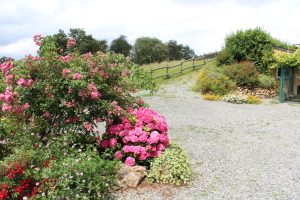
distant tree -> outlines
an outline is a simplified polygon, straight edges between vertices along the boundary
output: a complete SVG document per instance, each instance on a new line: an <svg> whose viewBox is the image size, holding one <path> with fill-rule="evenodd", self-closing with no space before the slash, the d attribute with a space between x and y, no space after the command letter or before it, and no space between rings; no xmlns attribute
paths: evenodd
<svg viewBox="0 0 300 200"><path fill-rule="evenodd" d="M63 52L66 52L68 49L66 47L69 37L76 39L76 45L72 48L75 48L79 50L80 54L84 54L89 52L94 53L98 52L99 51L106 52L108 47L107 42L106 40L99 40L95 39L92 35L87 35L85 31L82 29L76 28L72 29L72 27L67 35L63 30L60 29L56 34L52 35L55 39L57 46L59 49L63 49Z"/></svg>
<svg viewBox="0 0 300 200"><path fill-rule="evenodd" d="M168 51L168 59L171 60L178 60L182 59L182 51L183 45L179 44L177 44L177 41L173 40L169 40L171 41L168 41L166 45L167 45Z"/></svg>
<svg viewBox="0 0 300 200"><path fill-rule="evenodd" d="M13 60L12 61L15 59L9 57L3 56L0 58L0 64L1 64L9 60Z"/></svg>
<svg viewBox="0 0 300 200"><path fill-rule="evenodd" d="M126 36L122 35L120 35L120 36L112 41L110 47L110 51L114 51L113 52L122 54L127 57L128 55L129 57L130 51L132 47L128 42L126 38Z"/></svg>
<svg viewBox="0 0 300 200"><path fill-rule="evenodd" d="M63 49L63 52L66 52L67 49L66 44L67 46L68 37L63 30L60 29L57 34L54 34L53 36L55 39L56 43L60 49Z"/></svg>
<svg viewBox="0 0 300 200"><path fill-rule="evenodd" d="M194 50L189 47L189 46L186 45L182 47L181 52L182 59L186 59L184 60L190 59L196 56Z"/></svg>
<svg viewBox="0 0 300 200"><path fill-rule="evenodd" d="M71 28L70 30L69 37L76 39L76 43L75 48L76 46L79 50L81 54L87 53L89 52L94 53L99 51L106 52L108 47L107 42L106 40L97 40L90 35L86 35L86 32L82 29L77 28L73 29Z"/></svg>
<svg viewBox="0 0 300 200"><path fill-rule="evenodd" d="M134 52L133 50L134 61L138 64L145 64L155 62L159 62L166 59L167 58L168 50L167 46L160 40L156 38L146 37L140 37L142 38L137 38L133 47Z"/></svg>

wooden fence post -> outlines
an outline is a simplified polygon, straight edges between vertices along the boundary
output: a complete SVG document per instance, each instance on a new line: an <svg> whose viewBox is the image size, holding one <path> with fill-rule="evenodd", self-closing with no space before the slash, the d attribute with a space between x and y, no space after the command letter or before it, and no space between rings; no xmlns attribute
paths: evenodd
<svg viewBox="0 0 300 200"><path fill-rule="evenodd" d="M170 78L169 71L169 65L167 65L166 70L166 78L169 79Z"/></svg>
<svg viewBox="0 0 300 200"><path fill-rule="evenodd" d="M204 65L206 65L206 61L204 57Z"/></svg>
<svg viewBox="0 0 300 200"><path fill-rule="evenodd" d="M182 60L180 66L181 74L182 76L183 70L183 63Z"/></svg>
<svg viewBox="0 0 300 200"><path fill-rule="evenodd" d="M193 57L192 64L192 70L194 71L195 70L194 59Z"/></svg>

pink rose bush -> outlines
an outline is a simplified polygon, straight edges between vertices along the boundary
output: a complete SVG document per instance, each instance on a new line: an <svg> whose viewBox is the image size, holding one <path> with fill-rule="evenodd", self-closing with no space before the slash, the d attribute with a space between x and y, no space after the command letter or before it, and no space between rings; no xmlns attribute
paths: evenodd
<svg viewBox="0 0 300 200"><path fill-rule="evenodd" d="M117 117L120 117L126 108L139 105L137 98L132 96L132 88L141 87L141 83L149 84L145 74L141 73L140 69L128 60L122 55L110 53L104 54L100 52L95 54L89 53L80 56L76 48L76 39L70 38L67 43L69 50L62 55L60 49L55 46L55 42L51 36L43 37L39 34L34 36L35 43L40 46L38 56L29 55L22 59L17 61L8 60L0 65L0 105L3 117L18 117L23 122L30 123L29 126L34 128L38 124L43 124L43 129L38 131L37 135L45 136L53 132L58 133L71 131L75 133L85 133L89 136L94 136L99 134L94 128L98 121L102 121L108 118L112 120ZM109 146L114 146L118 143L113 139L108 142Z"/></svg>
<svg viewBox="0 0 300 200"><path fill-rule="evenodd" d="M125 117L121 117L120 123L108 123L105 135L104 134L100 143L102 148L107 151L115 152L114 155L117 159L124 161L126 165L133 166L136 162L141 164L151 159L157 157L168 147L170 143L167 134L168 129L167 124L165 118L154 111L150 109L141 107L137 109L128 109L126 112L130 114Z"/></svg>

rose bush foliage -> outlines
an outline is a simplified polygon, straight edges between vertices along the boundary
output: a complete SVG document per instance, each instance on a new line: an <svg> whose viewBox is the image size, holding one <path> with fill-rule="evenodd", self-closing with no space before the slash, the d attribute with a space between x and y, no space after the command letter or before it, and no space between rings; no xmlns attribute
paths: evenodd
<svg viewBox="0 0 300 200"><path fill-rule="evenodd" d="M94 55L90 53L81 55L73 49L69 53L65 53L64 56L60 55L53 38L38 35L33 38L38 46L40 44L39 56L28 55L23 59L14 62L10 61L1 64L0 67L2 74L0 82L0 103L2 110L2 116L17 118L24 123L29 124L33 131L37 132L40 137L44 139L50 133L62 133L65 131L72 131L75 133L90 133L96 135L97 133L94 129L95 124L107 118L113 118L120 115L119 110L136 106L137 98L133 97L131 92L140 87L154 89L154 84L144 72L124 57L124 56L112 53L104 54L100 52ZM71 48L77 42L70 38L67 48ZM33 127L38 127L38 130L34 130Z"/></svg>

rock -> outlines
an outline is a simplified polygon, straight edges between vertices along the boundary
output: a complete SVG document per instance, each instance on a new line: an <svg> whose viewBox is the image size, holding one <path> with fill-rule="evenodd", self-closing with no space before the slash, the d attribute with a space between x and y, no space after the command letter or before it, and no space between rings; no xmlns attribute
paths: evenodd
<svg viewBox="0 0 300 200"><path fill-rule="evenodd" d="M138 186L142 181L145 177L146 173L146 168L142 166L128 166L124 164L123 164L118 172L117 177L117 181L118 185L122 188L134 188Z"/></svg>

